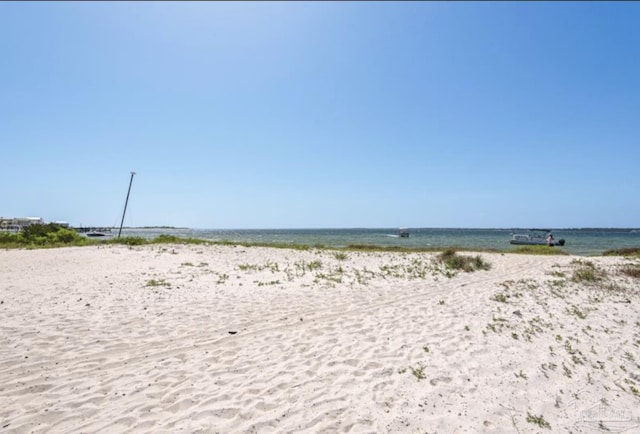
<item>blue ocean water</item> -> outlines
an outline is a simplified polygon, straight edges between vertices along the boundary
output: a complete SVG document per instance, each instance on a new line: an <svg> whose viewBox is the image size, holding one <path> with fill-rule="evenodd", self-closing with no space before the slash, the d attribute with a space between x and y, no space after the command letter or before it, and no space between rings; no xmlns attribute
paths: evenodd
<svg viewBox="0 0 640 434"><path fill-rule="evenodd" d="M519 233L524 231L513 229L466 229L444 228L409 228L410 238L399 238L398 228L382 228L376 229L364 228L342 229L252 229L236 230L190 229L184 228L176 229L154 228L144 229L124 228L121 236L141 236L147 238L153 238L161 234L198 238L216 241L223 241L302 244L312 246L319 245L331 247L345 247L352 244L383 246L429 247L443 248L450 247L492 249L508 251L516 247L509 244L512 233ZM606 250L633 247L640 247L640 230L624 229L554 229L553 233L556 239L565 239L566 243L562 250L577 255L597 255Z"/></svg>

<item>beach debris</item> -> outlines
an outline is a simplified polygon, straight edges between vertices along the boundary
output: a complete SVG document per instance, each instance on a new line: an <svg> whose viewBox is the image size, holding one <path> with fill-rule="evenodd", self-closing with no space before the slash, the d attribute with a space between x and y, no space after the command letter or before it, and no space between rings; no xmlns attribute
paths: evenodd
<svg viewBox="0 0 640 434"><path fill-rule="evenodd" d="M237 331L228 331L229 334L233 335L237 334Z"/></svg>

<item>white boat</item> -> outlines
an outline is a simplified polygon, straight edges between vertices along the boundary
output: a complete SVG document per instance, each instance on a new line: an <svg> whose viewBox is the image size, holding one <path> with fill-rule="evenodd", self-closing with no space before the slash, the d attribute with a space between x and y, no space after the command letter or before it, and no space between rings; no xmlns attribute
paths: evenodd
<svg viewBox="0 0 640 434"><path fill-rule="evenodd" d="M550 243L548 237L553 235L550 229L531 229L526 233L513 233L509 244L516 245L539 245L560 246L564 246L566 240L562 239L557 240L553 239Z"/></svg>
<svg viewBox="0 0 640 434"><path fill-rule="evenodd" d="M399 231L399 237L404 238L408 238L410 234L409 235L409 230L406 228L400 228Z"/></svg>

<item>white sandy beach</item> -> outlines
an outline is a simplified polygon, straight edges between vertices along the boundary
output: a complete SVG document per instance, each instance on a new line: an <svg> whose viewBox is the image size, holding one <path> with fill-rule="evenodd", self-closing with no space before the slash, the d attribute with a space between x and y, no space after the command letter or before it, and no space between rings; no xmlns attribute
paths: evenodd
<svg viewBox="0 0 640 434"><path fill-rule="evenodd" d="M253 433L346 432L392 433L559 432L640 432L640 282L619 272L623 267L640 261L618 257L541 256L481 253L491 270L451 274L433 264L431 253L345 252L346 258L328 250L295 250L253 247L178 245L128 247L115 245L41 250L3 250L0 259L0 433L187 432ZM599 281L573 281L575 271L594 269Z"/></svg>

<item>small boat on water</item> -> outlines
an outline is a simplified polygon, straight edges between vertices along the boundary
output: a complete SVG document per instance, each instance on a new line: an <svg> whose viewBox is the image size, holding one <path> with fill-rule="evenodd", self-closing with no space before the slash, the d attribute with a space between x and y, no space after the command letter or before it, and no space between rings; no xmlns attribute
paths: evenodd
<svg viewBox="0 0 640 434"><path fill-rule="evenodd" d="M547 229L531 229L526 233L513 233L509 244L516 245L539 245L560 246L564 246L566 240L562 239L557 240L553 239L551 230ZM549 241L549 237L551 237L551 241Z"/></svg>
<svg viewBox="0 0 640 434"><path fill-rule="evenodd" d="M94 231L91 232L89 232L85 233L85 236L94 238L97 237L108 237L112 235L109 233Z"/></svg>
<svg viewBox="0 0 640 434"><path fill-rule="evenodd" d="M87 237L93 238L106 237L110 237L112 236L110 227L77 227L73 229L77 232Z"/></svg>
<svg viewBox="0 0 640 434"><path fill-rule="evenodd" d="M407 238L410 236L409 231L407 228L400 228L399 231L399 237L403 238Z"/></svg>

